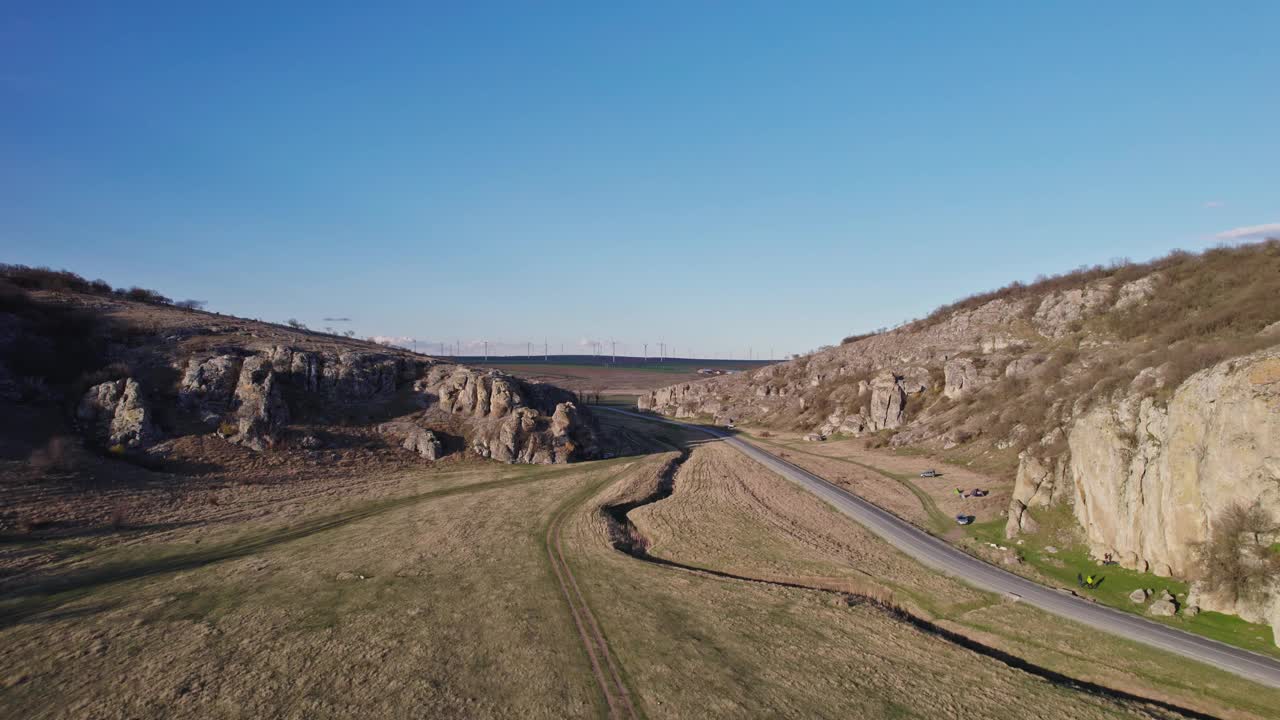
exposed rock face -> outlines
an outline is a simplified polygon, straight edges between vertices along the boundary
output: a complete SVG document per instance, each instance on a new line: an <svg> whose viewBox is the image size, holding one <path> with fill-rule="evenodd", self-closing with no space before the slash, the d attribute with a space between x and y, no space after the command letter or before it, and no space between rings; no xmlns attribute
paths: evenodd
<svg viewBox="0 0 1280 720"><path fill-rule="evenodd" d="M1115 308L1121 310L1127 309L1145 303L1154 293L1160 275L1152 274L1121 285L1117 294Z"/></svg>
<svg viewBox="0 0 1280 720"><path fill-rule="evenodd" d="M1043 298L1034 315L1032 321L1040 333L1046 337L1053 338L1060 338L1069 331L1072 324L1096 313L1106 307L1110 298L1111 284L1105 281L1100 281L1083 288L1050 293Z"/></svg>
<svg viewBox="0 0 1280 720"><path fill-rule="evenodd" d="M274 372L288 379L291 387L301 392L317 394L326 402L345 406L386 401L394 396L401 383L416 376L420 366L400 356L375 352L307 352L277 345L267 353Z"/></svg>
<svg viewBox="0 0 1280 720"><path fill-rule="evenodd" d="M1005 533L1007 537L1011 538L1020 533L1029 533L1034 532L1038 529L1038 525L1027 511L1027 505L1022 501L1015 498L1011 502L1006 523Z"/></svg>
<svg viewBox="0 0 1280 720"><path fill-rule="evenodd" d="M906 394L897 377L890 371L884 371L873 378L870 384L871 394L869 427L874 430L897 428L903 424Z"/></svg>
<svg viewBox="0 0 1280 720"><path fill-rule="evenodd" d="M1019 455L1019 463L1006 526L1006 537L1011 538L1022 532L1034 532L1036 528L1034 521L1025 511L1030 507L1043 507L1063 501L1070 497L1073 487L1069 457L1060 455L1045 459L1025 451Z"/></svg>
<svg viewBox="0 0 1280 720"><path fill-rule="evenodd" d="M96 438L108 447L138 448L154 441L158 435L152 423L150 409L144 401L139 384L132 377L102 383L89 389L82 399L77 410L77 419L86 424Z"/></svg>
<svg viewBox="0 0 1280 720"><path fill-rule="evenodd" d="M397 439L402 448L416 453L421 457L428 460L435 460L443 456L443 444L433 431L421 427L410 421L397 421L379 426L379 431Z"/></svg>
<svg viewBox="0 0 1280 720"><path fill-rule="evenodd" d="M1259 501L1272 516L1280 516L1280 347L1228 361L1192 376L1176 390L1166 410L1149 399L1130 399L1097 407L1077 420L1068 436L1075 489L1075 510L1095 556L1108 552L1146 567L1165 565L1172 574L1185 578L1192 570L1192 545L1208 539L1215 516L1230 503Z"/></svg>
<svg viewBox="0 0 1280 720"><path fill-rule="evenodd" d="M470 431L470 447L480 456L505 462L536 463L559 463L594 457L599 451L594 421L573 403L571 393L550 386L530 384L495 371L481 371L457 365L439 365L430 368L414 385L415 391L425 396L427 404L467 420Z"/></svg>
<svg viewBox="0 0 1280 720"><path fill-rule="evenodd" d="M972 358L957 358L947 362L944 366L945 383L944 394L948 398L957 399L987 383L980 374L977 365Z"/></svg>
<svg viewBox="0 0 1280 720"><path fill-rule="evenodd" d="M229 410L239 378L243 359L235 355L225 354L205 359L192 358L188 360L180 382L179 399L184 407L198 411L203 419L208 423L216 424L220 416Z"/></svg>
<svg viewBox="0 0 1280 720"><path fill-rule="evenodd" d="M640 400L640 407L679 417L703 415L824 436L838 433L855 435L892 429L889 446L920 445L941 452L964 445L1005 463L1004 451L1021 453L1005 531L1010 535L1034 530L1038 507L1070 502L1095 557L1109 554L1124 567L1182 579L1192 577L1192 546L1208 537L1215 517L1229 504L1260 502L1276 518L1280 512L1280 347L1247 356L1264 342L1280 343L1280 303L1247 320L1258 335L1239 336L1209 327L1185 345L1215 357L1238 346L1237 357L1187 377L1185 368L1201 363L1196 355L1163 358L1150 342L1174 337L1187 317L1175 311L1195 295L1195 276L1175 262L1170 270L1146 273L1091 271L1077 278L1051 282L1030 293L1016 287L965 301L926 319L750 372L655 390ZM1238 611L1252 617L1275 617L1280 610L1268 606ZM1225 301L1205 312L1205 319L1231 314ZM930 373L946 398L955 402L935 401ZM1217 609L1209 598L1202 607Z"/></svg>
<svg viewBox="0 0 1280 720"><path fill-rule="evenodd" d="M470 447L484 457L506 462L556 463L593 457L599 453L595 419L572 403L572 394L558 388L525 382L504 374L378 352L307 352L279 345L246 357L229 353L190 359L181 365L183 372L179 390L182 405L212 424L230 416L238 430L230 439L258 451L271 447L290 420L345 410L374 412L398 396L415 397L429 419L463 423ZM444 450L440 438L429 429L405 420L384 424L378 429L396 435L403 446L428 459L438 459Z"/></svg>
<svg viewBox="0 0 1280 720"><path fill-rule="evenodd" d="M1023 377L1028 375L1045 359L1041 356L1032 354L1028 354L1014 359L1009 362L1005 369L1005 376L1012 378Z"/></svg>
<svg viewBox="0 0 1280 720"><path fill-rule="evenodd" d="M482 373L466 367L441 365L431 368L425 377L416 384L416 389L433 395L439 404L450 412L480 418L505 417L515 409L528 406L529 402L521 391L519 380L493 372Z"/></svg>
<svg viewBox="0 0 1280 720"><path fill-rule="evenodd" d="M238 434L234 437L234 441L256 450L264 450L275 443L283 426L289 422L289 409L283 398L269 359L262 356L253 356L243 363L235 391Z"/></svg>

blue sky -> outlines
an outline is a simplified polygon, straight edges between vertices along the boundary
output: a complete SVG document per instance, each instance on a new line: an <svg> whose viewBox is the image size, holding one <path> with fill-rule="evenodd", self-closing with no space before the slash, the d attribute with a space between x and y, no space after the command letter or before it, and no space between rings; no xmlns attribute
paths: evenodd
<svg viewBox="0 0 1280 720"><path fill-rule="evenodd" d="M498 349L616 337L630 353L661 340L701 356L800 351L913 317L960 296L1084 264L1210 246L1232 229L1280 225L1280 54L1276 52L1277 3L895 3L459 3L325 9L318 3L131 4L7 2L0 18L0 261L43 264L204 301L222 312L322 326L333 316L361 335L419 337L424 343L491 340Z"/></svg>

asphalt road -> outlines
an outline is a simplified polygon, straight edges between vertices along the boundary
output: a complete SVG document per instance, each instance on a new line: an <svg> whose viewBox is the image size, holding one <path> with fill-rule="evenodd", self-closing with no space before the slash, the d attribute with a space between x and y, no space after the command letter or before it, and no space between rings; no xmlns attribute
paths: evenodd
<svg viewBox="0 0 1280 720"><path fill-rule="evenodd" d="M758 447L719 430L612 408L602 409L702 432L721 439L765 467L811 492L913 558L928 566L984 590L996 592L1090 627L1205 663L1226 671L1280 689L1280 661L1207 638L1164 625L1045 586L1001 569L965 553L867 501L829 482Z"/></svg>

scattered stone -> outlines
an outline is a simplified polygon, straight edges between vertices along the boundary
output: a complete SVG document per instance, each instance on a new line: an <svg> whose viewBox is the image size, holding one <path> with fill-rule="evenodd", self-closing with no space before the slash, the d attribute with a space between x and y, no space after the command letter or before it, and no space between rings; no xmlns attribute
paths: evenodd
<svg viewBox="0 0 1280 720"><path fill-rule="evenodd" d="M1146 602L1149 594L1147 590L1139 588L1134 590L1129 596L1130 601L1136 604L1142 604Z"/></svg>
<svg viewBox="0 0 1280 720"><path fill-rule="evenodd" d="M1177 605L1171 600L1160 599L1152 603L1148 610L1149 614L1155 616L1164 616L1166 617L1175 615L1177 611Z"/></svg>
<svg viewBox="0 0 1280 720"><path fill-rule="evenodd" d="M1198 615L1200 611L1199 606L1195 605L1190 605L1184 609L1183 616L1188 618L1192 618Z"/></svg>
<svg viewBox="0 0 1280 720"><path fill-rule="evenodd" d="M807 442L818 442L823 440L824 438L820 435L816 433L809 433L804 436L803 440Z"/></svg>
<svg viewBox="0 0 1280 720"><path fill-rule="evenodd" d="M1044 547L1044 552L1051 554L1056 554L1060 551L1054 546L1050 545Z"/></svg>
<svg viewBox="0 0 1280 720"><path fill-rule="evenodd" d="M341 581L346 581L363 580L367 578L363 575L347 571L341 571L335 577L335 579Z"/></svg>
<svg viewBox="0 0 1280 720"><path fill-rule="evenodd" d="M852 594L846 593L838 593L831 599L831 605L839 607L851 607L858 604L858 598Z"/></svg>
<svg viewBox="0 0 1280 720"><path fill-rule="evenodd" d="M1160 600L1164 601L1173 602L1175 601L1175 597L1166 589L1163 589L1160 594Z"/></svg>

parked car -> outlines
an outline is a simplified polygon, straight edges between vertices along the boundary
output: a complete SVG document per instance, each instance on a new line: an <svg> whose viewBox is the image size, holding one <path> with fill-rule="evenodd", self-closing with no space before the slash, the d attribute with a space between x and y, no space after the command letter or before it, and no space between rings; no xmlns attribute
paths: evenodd
<svg viewBox="0 0 1280 720"><path fill-rule="evenodd" d="M927 471L921 472L919 476L923 478L929 478L938 477L939 473L933 469L928 469Z"/></svg>
<svg viewBox="0 0 1280 720"><path fill-rule="evenodd" d="M965 515L961 514L956 516L956 520L959 525L966 525L970 524L974 522L975 516L969 515Z"/></svg>

